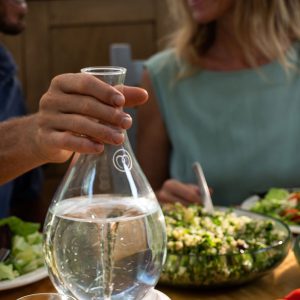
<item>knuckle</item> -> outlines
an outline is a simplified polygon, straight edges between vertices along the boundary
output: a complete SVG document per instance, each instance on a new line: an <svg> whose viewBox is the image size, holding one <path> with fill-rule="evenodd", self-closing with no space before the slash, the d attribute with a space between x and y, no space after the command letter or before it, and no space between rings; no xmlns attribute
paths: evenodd
<svg viewBox="0 0 300 300"><path fill-rule="evenodd" d="M69 122L69 127L72 132L77 132L78 127L79 128L82 128L83 127L83 123L82 125L79 119L78 121L76 117L72 118L71 118Z"/></svg>
<svg viewBox="0 0 300 300"><path fill-rule="evenodd" d="M106 126L105 126L101 129L103 130L102 137L102 142L105 142L111 144L118 144L122 142L117 138L116 137L117 131L114 130Z"/></svg>
<svg viewBox="0 0 300 300"><path fill-rule="evenodd" d="M41 113L37 114L37 116L36 121L39 128L44 128L47 123L47 118L44 114Z"/></svg>
<svg viewBox="0 0 300 300"><path fill-rule="evenodd" d="M165 201L166 199L166 194L164 190L162 188L158 193L158 197L160 201Z"/></svg>
<svg viewBox="0 0 300 300"><path fill-rule="evenodd" d="M41 98L39 103L39 107L41 110L45 110L51 108L51 107L55 107L55 100L56 98L54 97L52 92L48 90Z"/></svg>
<svg viewBox="0 0 300 300"><path fill-rule="evenodd" d="M79 78L81 79L77 81L77 88L79 92L84 94L85 93L90 89L93 84L95 84L95 79L92 75L86 74L81 74L83 75Z"/></svg>
<svg viewBox="0 0 300 300"><path fill-rule="evenodd" d="M42 108L42 110L46 108L47 106L47 104L49 100L48 92L46 92L41 98L39 102L39 107L40 111Z"/></svg>
<svg viewBox="0 0 300 300"><path fill-rule="evenodd" d="M90 76L83 76L79 82L78 80L78 84L77 82L79 92L81 92L85 91L89 83L90 78L88 77Z"/></svg>
<svg viewBox="0 0 300 300"><path fill-rule="evenodd" d="M166 180L163 185L164 188L166 189L170 189L173 185L173 180L171 179L167 180Z"/></svg>
<svg viewBox="0 0 300 300"><path fill-rule="evenodd" d="M84 101L84 99L82 99L80 106L80 113L85 114L83 115L88 115L93 111L91 105L92 104L88 101Z"/></svg>
<svg viewBox="0 0 300 300"><path fill-rule="evenodd" d="M62 148L70 147L70 138L69 133L65 132L62 132L58 141L58 146Z"/></svg>
<svg viewBox="0 0 300 300"><path fill-rule="evenodd" d="M115 124L119 124L121 120L122 117L120 111L116 109L112 109L110 113L110 121Z"/></svg>
<svg viewBox="0 0 300 300"><path fill-rule="evenodd" d="M102 139L107 142L111 142L112 140L112 135L109 129L110 128L104 127L103 126L102 133Z"/></svg>
<svg viewBox="0 0 300 300"><path fill-rule="evenodd" d="M114 92L113 88L109 85L105 83L105 88L103 90L103 98L110 103L113 104L113 99L112 99L115 93Z"/></svg>
<svg viewBox="0 0 300 300"><path fill-rule="evenodd" d="M185 198L186 200L190 202L194 202L195 200L194 196L190 193L186 193Z"/></svg>
<svg viewBox="0 0 300 300"><path fill-rule="evenodd" d="M55 76L54 78L52 78L50 86L56 87L60 86L61 81L63 77L63 75L59 75Z"/></svg>

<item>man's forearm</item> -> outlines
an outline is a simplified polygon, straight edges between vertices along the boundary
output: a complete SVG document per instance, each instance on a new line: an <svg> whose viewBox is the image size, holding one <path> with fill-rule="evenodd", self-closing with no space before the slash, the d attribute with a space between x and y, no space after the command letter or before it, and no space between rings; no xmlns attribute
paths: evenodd
<svg viewBox="0 0 300 300"><path fill-rule="evenodd" d="M0 185L46 162L41 159L41 158L34 154L32 145L34 142L34 134L36 134L35 126L36 128L35 115L13 119L0 123Z"/></svg>

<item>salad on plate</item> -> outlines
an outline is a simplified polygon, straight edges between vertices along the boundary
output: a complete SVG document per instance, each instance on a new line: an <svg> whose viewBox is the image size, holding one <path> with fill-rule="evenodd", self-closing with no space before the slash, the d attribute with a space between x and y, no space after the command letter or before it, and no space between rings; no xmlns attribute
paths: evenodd
<svg viewBox="0 0 300 300"><path fill-rule="evenodd" d="M290 190L282 188L272 188L262 197L252 197L248 199L242 204L242 208L258 213L264 214L272 217L277 218L289 225L296 226L300 226L300 190L295 190L297 189Z"/></svg>
<svg viewBox="0 0 300 300"><path fill-rule="evenodd" d="M9 249L9 255L4 261L0 262L0 281L12 280L24 274L26 274L36 270L44 265L42 245L43 238L41 233L39 232L40 224L30 222L26 222L14 216L6 218L0 220L0 248Z"/></svg>

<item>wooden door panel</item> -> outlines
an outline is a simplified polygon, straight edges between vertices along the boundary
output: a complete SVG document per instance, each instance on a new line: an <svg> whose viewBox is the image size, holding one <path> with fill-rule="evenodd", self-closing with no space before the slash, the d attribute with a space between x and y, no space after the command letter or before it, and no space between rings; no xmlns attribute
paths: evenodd
<svg viewBox="0 0 300 300"><path fill-rule="evenodd" d="M157 15L156 8L156 0L75 0L69 1L49 1L49 12L52 26L59 26L69 24L69 25L96 24L100 23L105 24L132 22L136 23L141 21L150 20L155 20Z"/></svg>
<svg viewBox="0 0 300 300"><path fill-rule="evenodd" d="M50 35L51 55L50 53L51 76L66 72L78 72L82 67L100 65L109 65L109 48L110 44L118 42L119 43L126 42L132 44L133 53L134 57L141 58L147 58L155 51L153 25L148 23L137 26L133 24L125 25L107 25L91 26L71 27L55 28L51 30Z"/></svg>

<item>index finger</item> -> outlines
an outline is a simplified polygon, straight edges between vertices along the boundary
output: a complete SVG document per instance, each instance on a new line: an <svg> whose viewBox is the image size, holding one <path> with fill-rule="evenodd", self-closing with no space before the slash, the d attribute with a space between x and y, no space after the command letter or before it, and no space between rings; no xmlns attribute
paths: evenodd
<svg viewBox="0 0 300 300"><path fill-rule="evenodd" d="M51 88L57 88L63 92L69 94L78 94L90 96L102 102L112 106L123 106L125 103L125 98L122 93L112 86L102 81L94 76L90 74L82 73L70 73L56 76L52 81Z"/></svg>

